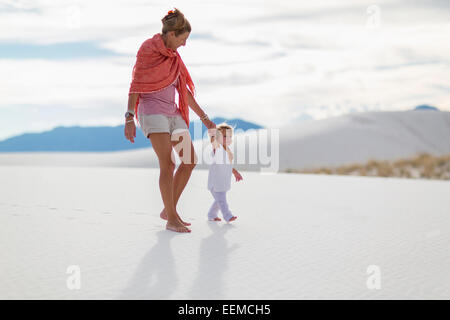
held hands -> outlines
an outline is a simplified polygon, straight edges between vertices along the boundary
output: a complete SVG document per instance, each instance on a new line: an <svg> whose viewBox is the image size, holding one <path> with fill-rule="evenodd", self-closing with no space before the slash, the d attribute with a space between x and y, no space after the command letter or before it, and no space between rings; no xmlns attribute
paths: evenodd
<svg viewBox="0 0 450 320"><path fill-rule="evenodd" d="M202 122L206 127L208 129L216 128L216 124L213 122L208 118L204 119L206 120L202 120Z"/></svg>
<svg viewBox="0 0 450 320"><path fill-rule="evenodd" d="M126 122L125 125L124 131L126 139L132 141L130 142L134 143L134 139L136 136L136 128L134 120L132 121ZM132 119L126 119L128 120L126 121L130 120ZM131 118L133 119L135 118Z"/></svg>
<svg viewBox="0 0 450 320"><path fill-rule="evenodd" d="M214 128L208 128L208 134L210 138L215 137L216 137L216 134L217 130L214 126Z"/></svg>
<svg viewBox="0 0 450 320"><path fill-rule="evenodd" d="M208 129L208 134L210 138L210 139L214 137L214 139L212 141L212 145L213 149L215 149L219 147L219 143L216 138L217 134L217 130L215 127L213 128Z"/></svg>

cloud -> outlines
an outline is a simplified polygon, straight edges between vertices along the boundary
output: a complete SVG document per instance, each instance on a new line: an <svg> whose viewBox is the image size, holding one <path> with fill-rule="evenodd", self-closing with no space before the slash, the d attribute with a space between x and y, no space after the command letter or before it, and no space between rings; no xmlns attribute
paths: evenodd
<svg viewBox="0 0 450 320"><path fill-rule="evenodd" d="M438 1L430 2L378 1L378 11L367 10L370 4L358 0L301 2L297 1L210 1L204 2L180 1L173 5L183 10L193 29L186 46L178 49L198 88L197 102L212 116L241 117L269 126L278 126L306 113L318 119L354 110L379 110L409 109L420 103L426 103L450 110L449 91L445 90L449 72L450 43L446 40L450 32L449 7ZM67 122L64 112L72 119L88 119L94 113L96 119L115 119L120 125L127 102L127 95L136 53L141 43L161 30L161 18L169 8L166 2L130 1L37 1L3 5L0 22L0 82L0 119L5 119L5 113L15 106L36 110L61 110L61 122ZM367 27L374 11L379 13L379 25ZM56 118L52 118L47 125L56 124Z"/></svg>

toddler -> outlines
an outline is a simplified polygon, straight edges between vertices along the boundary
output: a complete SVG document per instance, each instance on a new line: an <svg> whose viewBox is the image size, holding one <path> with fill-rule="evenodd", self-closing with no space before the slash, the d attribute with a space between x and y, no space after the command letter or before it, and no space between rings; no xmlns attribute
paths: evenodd
<svg viewBox="0 0 450 320"><path fill-rule="evenodd" d="M236 219L238 217L233 215L228 206L226 198L227 191L230 190L231 184L231 174L234 174L236 181L239 181L243 179L239 172L232 167L233 155L229 147L232 142L233 129L229 124L223 123L216 126L216 128L208 130L210 136L212 147L211 155L212 161L209 171L208 178L208 188L213 196L214 201L208 212L208 219L211 221L221 221L218 215L219 208L222 213L223 217L226 222L230 222Z"/></svg>

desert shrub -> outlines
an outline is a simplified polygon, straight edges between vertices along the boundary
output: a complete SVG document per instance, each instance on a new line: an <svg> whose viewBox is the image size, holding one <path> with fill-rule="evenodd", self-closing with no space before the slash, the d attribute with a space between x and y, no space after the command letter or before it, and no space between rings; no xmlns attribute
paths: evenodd
<svg viewBox="0 0 450 320"><path fill-rule="evenodd" d="M324 174L353 175L370 176L393 177L416 178L441 179L450 180L450 155L439 156L435 156L425 153L420 153L409 159L405 158L398 159L394 161L382 161L373 159L369 159L365 164L354 163L335 167L326 167L312 168L300 170L290 169L284 170L287 172L298 172Z"/></svg>
<svg viewBox="0 0 450 320"><path fill-rule="evenodd" d="M377 168L378 174L379 176L386 177L392 176L393 172L393 169L391 165L387 162L383 161L384 162L380 162Z"/></svg>

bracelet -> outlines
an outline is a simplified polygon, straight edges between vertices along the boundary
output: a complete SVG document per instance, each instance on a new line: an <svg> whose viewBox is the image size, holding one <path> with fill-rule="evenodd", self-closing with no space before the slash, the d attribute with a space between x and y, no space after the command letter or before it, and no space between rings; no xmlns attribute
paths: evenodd
<svg viewBox="0 0 450 320"><path fill-rule="evenodd" d="M131 120L127 120L126 123L130 122L134 122L134 119L129 119Z"/></svg>
<svg viewBox="0 0 450 320"><path fill-rule="evenodd" d="M206 119L208 119L208 115L206 114L199 119L202 121Z"/></svg>

